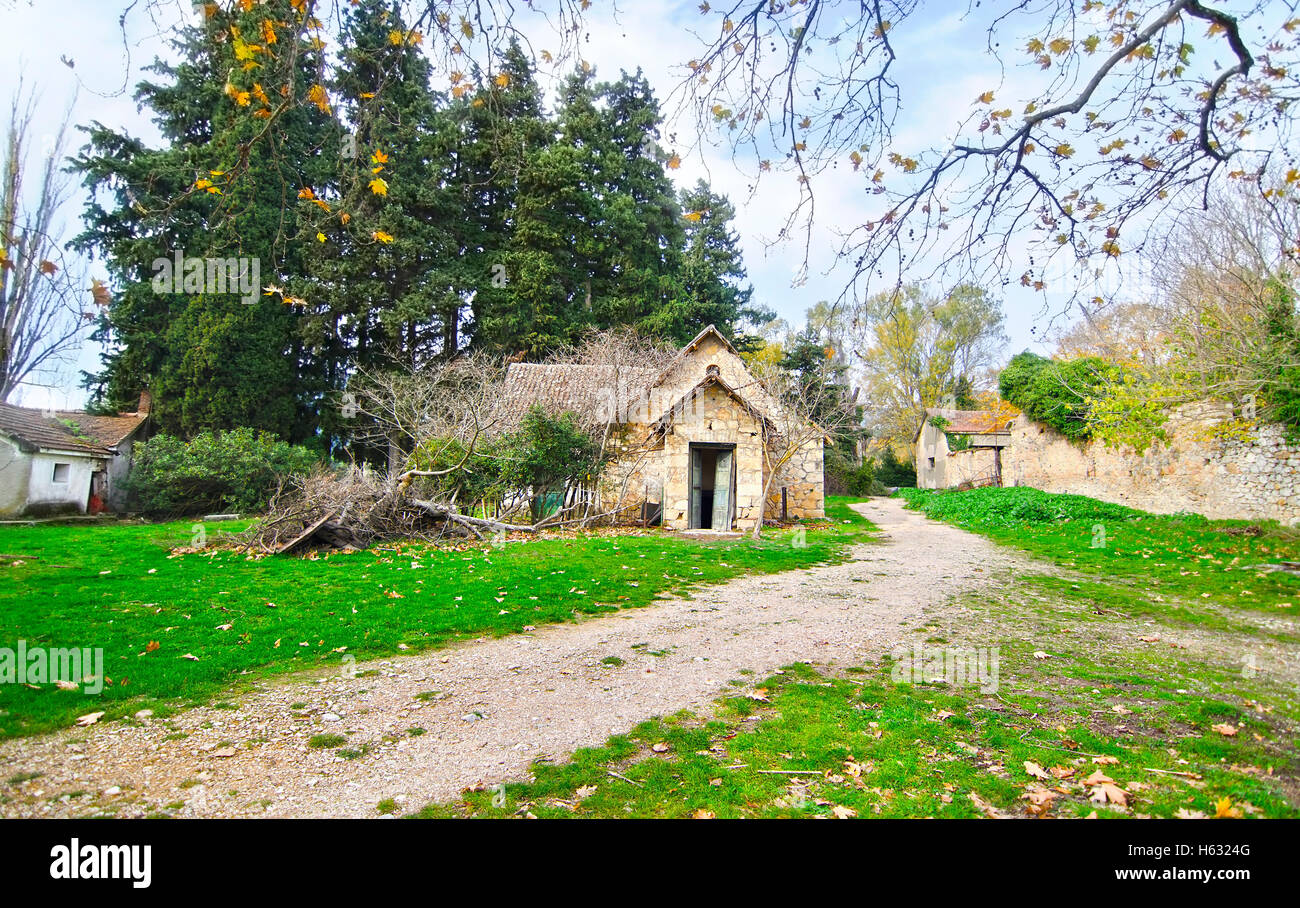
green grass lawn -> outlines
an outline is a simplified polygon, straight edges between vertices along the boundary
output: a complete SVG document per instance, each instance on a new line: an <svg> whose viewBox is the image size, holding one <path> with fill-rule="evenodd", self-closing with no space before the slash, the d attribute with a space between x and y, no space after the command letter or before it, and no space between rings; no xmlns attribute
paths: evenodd
<svg viewBox="0 0 1300 908"><path fill-rule="evenodd" d="M911 506L1041 557L1056 567L999 584L992 594L965 594L929 613L911 641L927 647L999 647L999 689L987 693L975 685L895 683L891 657L848 670L800 664L719 702L711 716L678 715L647 722L560 765L537 764L528 781L465 794L457 803L428 806L418 817L727 817L1226 816L1300 817L1299 712L1294 666L1300 643L1294 624L1272 620L1300 608L1300 581L1288 575L1251 570L1250 566L1300 556L1298 535L1278 527L1149 515L1074 496L1055 496L1027 489L990 489L961 493L907 492ZM1092 547L1098 523L1105 527L1105 547Z"/></svg>
<svg viewBox="0 0 1300 908"><path fill-rule="evenodd" d="M172 548L191 545L192 523L2 526L0 534L0 646L102 647L107 685L98 696L44 685L0 684L0 739L70 726L79 715L103 710L109 720L149 707L159 716L174 708L213 701L242 679L340 664L346 656L362 660L435 647L462 638L506 634L583 615L645 605L667 593L752 572L775 572L843 559L851 544L868 538L872 525L847 506L850 499L831 499L827 521L809 523L805 530L768 530L761 541L688 539L663 531L599 532L455 550L408 543L356 554L255 558L221 550L172 556ZM208 524L208 542L218 533L242 530L247 523Z"/></svg>

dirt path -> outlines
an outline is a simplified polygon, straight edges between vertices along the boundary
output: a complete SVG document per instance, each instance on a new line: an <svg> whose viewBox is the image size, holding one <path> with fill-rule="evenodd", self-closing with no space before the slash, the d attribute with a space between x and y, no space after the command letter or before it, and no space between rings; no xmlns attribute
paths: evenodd
<svg viewBox="0 0 1300 908"><path fill-rule="evenodd" d="M597 744L645 719L686 709L705 711L731 680L755 679L794 661L856 664L886 652L907 635L925 608L957 592L996 582L1027 562L979 537L923 518L890 498L854 506L883 529L883 541L856 547L849 563L781 574L747 577L644 608L433 652L360 664L358 677L304 676L270 682L239 699L238 709L196 708L159 723L147 718L138 726L113 723L0 744L0 780L28 772L42 775L21 784L0 786L0 814L11 816L140 816L164 809L180 816L375 817L378 802L392 797L404 811L456 797L465 787L520 777L539 756L561 761L575 749ZM345 733L356 758L306 746L312 734Z"/></svg>

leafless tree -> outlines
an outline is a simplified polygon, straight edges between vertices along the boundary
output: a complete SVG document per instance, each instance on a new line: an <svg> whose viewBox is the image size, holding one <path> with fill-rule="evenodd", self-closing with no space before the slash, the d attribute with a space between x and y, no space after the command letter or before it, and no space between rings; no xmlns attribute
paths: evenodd
<svg viewBox="0 0 1300 908"><path fill-rule="evenodd" d="M1296 289L1300 271L1300 261L1287 254L1300 240L1300 206L1289 196L1266 200L1238 185L1228 185L1212 193L1209 211L1189 213L1164 238L1153 257L1153 282L1165 321L1169 352L1161 376L1174 402L1196 398L1214 398L1238 403L1251 396L1265 396L1280 370L1297 365L1295 352L1268 335L1270 309L1278 305L1278 288ZM1290 318L1297 318L1293 303Z"/></svg>
<svg viewBox="0 0 1300 908"><path fill-rule="evenodd" d="M409 457L423 445L457 446L467 460L484 437L503 427L510 416L502 390L504 371L500 361L484 353L472 353L447 362L432 362L416 370L378 371L363 372L355 378L341 404L345 416L356 419L356 438L387 450L389 473L402 479L448 472L413 469ZM441 449L423 450L425 456L436 460Z"/></svg>
<svg viewBox="0 0 1300 908"><path fill-rule="evenodd" d="M0 400L6 400L18 386L38 376L50 377L77 351L94 316L87 311L92 301L82 270L64 254L60 234L62 209L68 198L69 182L61 170L68 122L65 116L56 134L46 137L35 162L31 129L38 98L19 85L12 96L0 165ZM104 302L98 285L94 302Z"/></svg>
<svg viewBox="0 0 1300 908"><path fill-rule="evenodd" d="M754 415L761 427L762 447L765 474L758 516L750 536L756 540L760 538L766 506L773 487L783 471L801 457L842 433L859 428L859 412L845 386L834 381L831 369L825 368L815 375L798 374L769 362L755 362L751 367L757 387L737 389L752 400L761 399L769 403L754 407Z"/></svg>
<svg viewBox="0 0 1300 908"><path fill-rule="evenodd" d="M1018 275L1024 285L1044 290L1047 267L1059 256L1072 263L1106 262L1139 247L1149 218L1181 203L1201 202L1216 175L1227 172L1268 192L1261 180L1276 164L1293 159L1294 100L1300 95L1296 3L1224 3L1195 0L995 0L967 5L965 19L986 32L986 52L1005 68L1003 82L972 98L970 113L958 123L937 124L929 147L901 148L894 133L899 112L917 86L902 82L898 47L908 29L924 27L940 5L916 0L807 0L801 3L733 0L716 6L701 3L703 47L692 61L684 89L702 125L726 130L740 163L754 166L755 180L783 171L796 177L801 195L781 238L808 231L814 219L816 177L835 167L856 170L875 212L846 236L839 254L854 265L854 282L868 293L873 282L946 276L946 283ZM1015 68L1038 73L1043 88L1013 107L1002 95L1016 95Z"/></svg>

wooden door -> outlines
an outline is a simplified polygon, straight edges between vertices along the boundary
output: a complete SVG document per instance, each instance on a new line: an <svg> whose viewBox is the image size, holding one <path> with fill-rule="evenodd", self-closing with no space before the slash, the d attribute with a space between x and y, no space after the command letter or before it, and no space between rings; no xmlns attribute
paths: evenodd
<svg viewBox="0 0 1300 908"><path fill-rule="evenodd" d="M717 452L714 485L712 517L711 525L713 529L723 531L731 530L731 501L733 497L732 478L733 470L734 450L721 450Z"/></svg>
<svg viewBox="0 0 1300 908"><path fill-rule="evenodd" d="M702 467L700 450L692 448L689 452L690 464L690 479L689 528L694 529L699 528L701 524L701 507Z"/></svg>

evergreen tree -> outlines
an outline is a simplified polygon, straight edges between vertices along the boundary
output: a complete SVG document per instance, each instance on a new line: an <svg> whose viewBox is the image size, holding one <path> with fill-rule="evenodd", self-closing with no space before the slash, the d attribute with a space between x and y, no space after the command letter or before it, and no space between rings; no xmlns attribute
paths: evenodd
<svg viewBox="0 0 1300 908"><path fill-rule="evenodd" d="M183 293L156 292L151 282L154 259L245 259L244 276L263 284L302 275L305 264L294 202L298 187L321 181L333 130L324 93L313 89L322 62L318 45L309 38L277 40L274 23L299 14L288 0L273 0L249 10L215 11L201 24L182 31L178 46L183 62L152 67L165 81L139 85L137 101L153 110L168 146L157 150L96 124L90 130L90 146L74 163L90 189L111 193L114 209L90 203L80 245L105 257L121 297L106 316L99 335L113 344L102 375L94 379L104 399L123 404L146 384L153 390L160 427L187 437L203 430L251 426L298 440L314 435L313 376L304 375L295 314L282 298L263 295L257 286L251 305L236 292L220 293L210 280L185 285Z"/></svg>
<svg viewBox="0 0 1300 908"><path fill-rule="evenodd" d="M774 313L752 304L753 288L744 283L746 276L738 237L733 228L735 209L724 195L714 193L705 181L699 180L693 188L681 191L680 198L685 244L680 263L678 289L673 299L647 319L646 327L681 343L686 343L710 323L743 348L749 345L740 332L740 323L763 324L774 318Z"/></svg>
<svg viewBox="0 0 1300 908"><path fill-rule="evenodd" d="M521 313L530 281L536 280L529 258L516 256L515 236L519 229L522 187L529 160L548 148L554 137L530 61L517 42L509 44L488 84L474 88L459 73L453 74L454 136L450 181L460 195L462 216L456 225L458 250L456 283L467 306L465 329L476 345L513 353L519 350L532 318Z"/></svg>

